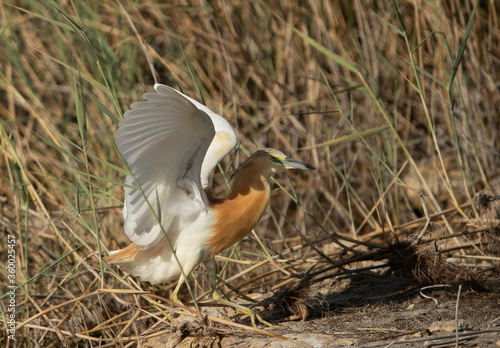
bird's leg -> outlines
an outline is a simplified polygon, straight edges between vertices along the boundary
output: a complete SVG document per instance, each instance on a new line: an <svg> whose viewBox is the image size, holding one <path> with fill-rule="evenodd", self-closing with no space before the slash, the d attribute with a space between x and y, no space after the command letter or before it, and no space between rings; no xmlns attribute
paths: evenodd
<svg viewBox="0 0 500 348"><path fill-rule="evenodd" d="M180 276L177 284L173 292L171 297L173 302L182 306L184 306L184 305L180 300L178 297L178 293L181 287L196 265L196 260L190 260L190 262L186 263L183 267L183 271Z"/></svg>
<svg viewBox="0 0 500 348"><path fill-rule="evenodd" d="M238 312L242 313L250 317L253 327L256 327L255 317L261 323L270 327L275 327L260 317L254 309L237 304L224 299L220 295L217 290L216 267L214 258L208 261L206 265L210 282L212 286L212 297L217 303L225 305L234 308Z"/></svg>
<svg viewBox="0 0 500 348"><path fill-rule="evenodd" d="M172 301L180 305L183 305L183 303L179 300L178 295L178 293L181 287L184 282L184 277L185 276L181 275L177 284L172 294Z"/></svg>

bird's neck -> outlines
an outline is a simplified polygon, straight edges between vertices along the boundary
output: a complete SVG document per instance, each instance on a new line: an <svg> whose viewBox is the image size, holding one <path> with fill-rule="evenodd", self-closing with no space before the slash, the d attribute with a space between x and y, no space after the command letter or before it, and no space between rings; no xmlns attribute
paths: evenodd
<svg viewBox="0 0 500 348"><path fill-rule="evenodd" d="M212 229L213 233L208 242L208 246L211 256L214 256L237 242L247 235L255 226L260 219L268 203L270 194L270 188L267 176L261 172L257 166L248 166L240 168L234 175L232 187L231 191L226 199L211 199L211 207L215 212L215 219Z"/></svg>

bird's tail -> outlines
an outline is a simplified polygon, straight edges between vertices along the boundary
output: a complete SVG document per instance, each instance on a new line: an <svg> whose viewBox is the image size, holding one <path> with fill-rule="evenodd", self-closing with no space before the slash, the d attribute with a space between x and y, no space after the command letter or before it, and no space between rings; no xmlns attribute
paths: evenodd
<svg viewBox="0 0 500 348"><path fill-rule="evenodd" d="M172 260L173 256L170 250L170 246L166 245L166 239L147 249L141 249L134 243L121 250L112 251L109 256L103 258L108 263L118 264L121 269L134 276L138 276L143 281L148 281L152 284L162 283L180 276L182 272L178 266L177 262ZM191 254L183 252L181 255L189 257Z"/></svg>
<svg viewBox="0 0 500 348"><path fill-rule="evenodd" d="M110 255L103 258L107 263L122 264L132 262L134 261L136 256L138 252L138 250L135 243L131 243L130 245L123 249L118 250L114 251L111 251Z"/></svg>

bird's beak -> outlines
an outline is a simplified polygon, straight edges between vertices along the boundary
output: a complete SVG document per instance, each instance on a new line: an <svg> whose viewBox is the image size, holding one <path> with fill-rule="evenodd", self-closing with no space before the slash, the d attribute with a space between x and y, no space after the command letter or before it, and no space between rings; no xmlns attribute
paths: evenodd
<svg viewBox="0 0 500 348"><path fill-rule="evenodd" d="M293 159L286 157L282 162L282 163L286 170L287 169L295 169L312 170L316 170L316 168L310 165Z"/></svg>

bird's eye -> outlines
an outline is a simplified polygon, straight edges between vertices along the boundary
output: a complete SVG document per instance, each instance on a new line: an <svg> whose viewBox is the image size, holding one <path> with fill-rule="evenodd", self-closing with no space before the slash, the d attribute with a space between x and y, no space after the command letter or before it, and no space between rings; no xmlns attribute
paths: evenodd
<svg viewBox="0 0 500 348"><path fill-rule="evenodd" d="M275 156L271 155L270 158L272 161L276 161L277 159Z"/></svg>

